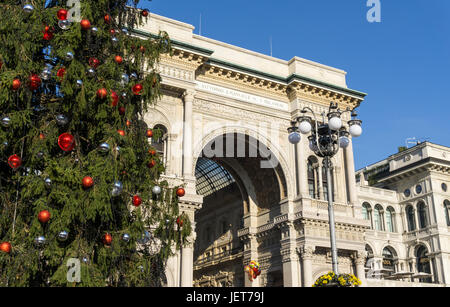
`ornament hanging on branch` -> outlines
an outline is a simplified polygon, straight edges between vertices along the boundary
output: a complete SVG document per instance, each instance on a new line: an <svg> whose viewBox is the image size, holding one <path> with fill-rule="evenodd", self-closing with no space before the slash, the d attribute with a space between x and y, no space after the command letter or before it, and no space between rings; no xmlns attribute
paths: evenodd
<svg viewBox="0 0 450 307"><path fill-rule="evenodd" d="M42 82L40 77L36 74L32 74L30 77L30 88L32 91L36 90L40 87Z"/></svg>
<svg viewBox="0 0 450 307"><path fill-rule="evenodd" d="M61 10L58 10L57 14L57 18L60 20L65 20L67 19L68 11L64 9L59 9Z"/></svg>
<svg viewBox="0 0 450 307"><path fill-rule="evenodd" d="M91 57L89 60L89 65L94 68L97 68L100 63L100 61L96 58L95 57Z"/></svg>
<svg viewBox="0 0 450 307"><path fill-rule="evenodd" d="M5 253L9 254L11 250L11 244L8 242L4 242L0 244L0 250Z"/></svg>
<svg viewBox="0 0 450 307"><path fill-rule="evenodd" d="M111 96L110 94L112 101L112 103L111 103L113 107L117 106L119 99L119 97L116 92L112 91L111 92Z"/></svg>
<svg viewBox="0 0 450 307"><path fill-rule="evenodd" d="M115 62L118 64L122 64L123 60L123 59L120 55L116 55L118 56L115 56Z"/></svg>
<svg viewBox="0 0 450 307"><path fill-rule="evenodd" d="M140 196L136 195L133 198L133 204L135 207L139 207L142 203L142 200Z"/></svg>
<svg viewBox="0 0 450 307"><path fill-rule="evenodd" d="M156 161L152 159L147 165L149 168L153 168L156 164Z"/></svg>
<svg viewBox="0 0 450 307"><path fill-rule="evenodd" d="M46 223L50 220L51 216L50 212L47 210L43 210L41 211L40 211L38 215L38 219L40 222L45 224Z"/></svg>
<svg viewBox="0 0 450 307"><path fill-rule="evenodd" d="M112 242L112 235L108 233L107 233L104 235L102 240L105 245L110 246Z"/></svg>
<svg viewBox="0 0 450 307"><path fill-rule="evenodd" d="M15 91L19 89L21 85L21 83L20 79L14 79L12 83L12 89Z"/></svg>
<svg viewBox="0 0 450 307"><path fill-rule="evenodd" d="M61 149L66 152L72 151L75 145L75 143L74 136L68 133L64 133L60 135L58 139L58 144Z"/></svg>
<svg viewBox="0 0 450 307"><path fill-rule="evenodd" d="M82 185L84 189L88 189L92 187L94 184L94 180L89 176L85 176L82 180Z"/></svg>
<svg viewBox="0 0 450 307"><path fill-rule="evenodd" d="M33 12L34 11L34 7L30 4L25 4L27 5L24 5L23 10L25 13L29 13L28 14Z"/></svg>
<svg viewBox="0 0 450 307"><path fill-rule="evenodd" d="M183 227L183 221L181 217L178 217L176 221L177 224L180 228Z"/></svg>
<svg viewBox="0 0 450 307"><path fill-rule="evenodd" d="M118 130L118 132L121 136L125 136L126 135L125 131L121 130Z"/></svg>
<svg viewBox="0 0 450 307"><path fill-rule="evenodd" d="M8 160L8 162L9 166L13 169L17 169L18 168L22 165L22 161L20 157L15 154L11 156L10 156Z"/></svg>
<svg viewBox="0 0 450 307"><path fill-rule="evenodd" d="M146 132L146 134L148 138L152 138L153 136L153 130L152 129L148 129Z"/></svg>
<svg viewBox="0 0 450 307"><path fill-rule="evenodd" d="M100 89L97 92L97 97L100 99L105 99L107 96L107 90L104 88Z"/></svg>
<svg viewBox="0 0 450 307"><path fill-rule="evenodd" d="M176 194L178 197L183 197L185 194L185 189L181 187L177 189Z"/></svg>
<svg viewBox="0 0 450 307"><path fill-rule="evenodd" d="M137 85L133 86L132 90L135 95L141 95L141 90L142 92L143 86L140 84L135 84Z"/></svg>
<svg viewBox="0 0 450 307"><path fill-rule="evenodd" d="M149 13L150 12L146 9L145 8L142 12L142 16L144 17L148 17Z"/></svg>
<svg viewBox="0 0 450 307"><path fill-rule="evenodd" d="M85 19L81 20L80 24L82 29L85 30L89 30L91 28L91 24L89 20Z"/></svg>
<svg viewBox="0 0 450 307"><path fill-rule="evenodd" d="M6 116L4 116L0 121L1 125L6 128L8 128L10 126L11 122L11 121L10 117Z"/></svg>
<svg viewBox="0 0 450 307"><path fill-rule="evenodd" d="M110 14L109 16L108 14L104 16L104 19L105 23L110 24L111 20Z"/></svg>

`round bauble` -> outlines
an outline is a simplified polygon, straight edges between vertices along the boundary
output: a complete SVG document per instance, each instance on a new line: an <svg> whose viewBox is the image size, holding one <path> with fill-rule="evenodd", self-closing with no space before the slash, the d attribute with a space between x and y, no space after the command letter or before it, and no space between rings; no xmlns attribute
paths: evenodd
<svg viewBox="0 0 450 307"><path fill-rule="evenodd" d="M61 68L57 71L57 76L61 79L63 79L66 72L66 69L63 67Z"/></svg>
<svg viewBox="0 0 450 307"><path fill-rule="evenodd" d="M109 144L105 142L106 143L101 143L99 147L99 150L104 153L106 153L110 151L110 146Z"/></svg>
<svg viewBox="0 0 450 307"><path fill-rule="evenodd" d="M112 91L111 92L111 96L110 94L112 101L111 103L113 107L117 106L119 99L119 97L116 92Z"/></svg>
<svg viewBox="0 0 450 307"><path fill-rule="evenodd" d="M89 60L89 65L94 68L97 68L99 66L100 62L97 58L91 57Z"/></svg>
<svg viewBox="0 0 450 307"><path fill-rule="evenodd" d="M89 30L91 28L91 24L89 20L85 19L81 20L80 24L82 29L85 30Z"/></svg>
<svg viewBox="0 0 450 307"><path fill-rule="evenodd" d="M110 24L111 19L110 14L109 16L108 14L104 16L104 19L105 23Z"/></svg>
<svg viewBox="0 0 450 307"><path fill-rule="evenodd" d="M103 237L102 241L103 241L104 244L109 246L110 244L111 246L112 240L112 235L108 233L106 233Z"/></svg>
<svg viewBox="0 0 450 307"><path fill-rule="evenodd" d="M81 80L77 80L76 83L77 87L80 88L83 86L83 81Z"/></svg>
<svg viewBox="0 0 450 307"><path fill-rule="evenodd" d="M124 115L126 112L126 111L125 107L121 106L118 110L120 115Z"/></svg>
<svg viewBox="0 0 450 307"><path fill-rule="evenodd" d="M33 73L30 77L30 89L33 90L37 90L40 86L42 82L40 77L38 75L34 74Z"/></svg>
<svg viewBox="0 0 450 307"><path fill-rule="evenodd" d="M133 204L135 207L139 207L142 203L142 200L140 196L136 195L134 196L133 197L133 201L132 199Z"/></svg>
<svg viewBox="0 0 450 307"><path fill-rule="evenodd" d="M138 79L138 75L134 72L130 74L130 78L133 80L137 80Z"/></svg>
<svg viewBox="0 0 450 307"><path fill-rule="evenodd" d="M143 88L143 86L141 84L137 84L133 86L132 90L135 95L140 95Z"/></svg>
<svg viewBox="0 0 450 307"><path fill-rule="evenodd" d="M122 235L122 239L123 241L128 243L129 242L131 238L129 234L126 233Z"/></svg>
<svg viewBox="0 0 450 307"><path fill-rule="evenodd" d="M118 56L115 56L115 62L118 64L122 64L123 60L123 59L120 55L116 55Z"/></svg>
<svg viewBox="0 0 450 307"><path fill-rule="evenodd" d="M142 16L144 17L148 17L149 13L149 11L145 9L142 11Z"/></svg>
<svg viewBox="0 0 450 307"><path fill-rule="evenodd" d="M82 180L82 185L84 189L86 189L90 188L94 185L94 181L92 177L88 176L85 176Z"/></svg>
<svg viewBox="0 0 450 307"><path fill-rule="evenodd" d="M0 245L0 250L5 253L9 254L11 250L11 244L8 242L2 242Z"/></svg>
<svg viewBox="0 0 450 307"><path fill-rule="evenodd" d="M153 137L153 130L152 129L148 129L146 132L147 137L149 138Z"/></svg>
<svg viewBox="0 0 450 307"><path fill-rule="evenodd" d="M178 217L176 221L177 225L180 227L184 226L183 225L183 219L182 221L181 217Z"/></svg>
<svg viewBox="0 0 450 307"><path fill-rule="evenodd" d="M178 197L183 197L185 194L185 189L181 187L177 189L176 194Z"/></svg>
<svg viewBox="0 0 450 307"><path fill-rule="evenodd" d="M11 156L10 156L8 160L8 162L9 166L13 169L17 169L18 168L22 165L22 161L20 157L15 154Z"/></svg>
<svg viewBox="0 0 450 307"><path fill-rule="evenodd" d="M11 122L11 121L10 117L6 116L5 116L1 118L0 122L2 126L6 128L10 126Z"/></svg>
<svg viewBox="0 0 450 307"><path fill-rule="evenodd" d="M34 11L34 7L30 4L26 4L25 6L24 4L23 11L26 13L32 13Z"/></svg>
<svg viewBox="0 0 450 307"><path fill-rule="evenodd" d="M44 236L40 236L34 239L36 240L34 241L36 245L37 246L39 247L43 246L46 242L46 238Z"/></svg>
<svg viewBox="0 0 450 307"><path fill-rule="evenodd" d="M47 81L51 79L52 72L50 67L47 67L42 71L41 76L43 80Z"/></svg>
<svg viewBox="0 0 450 307"><path fill-rule="evenodd" d="M107 90L104 88L100 89L97 92L97 97L101 99L105 99L107 96Z"/></svg>
<svg viewBox="0 0 450 307"><path fill-rule="evenodd" d="M66 61L70 61L73 60L74 56L75 55L71 52L67 52L65 58Z"/></svg>
<svg viewBox="0 0 450 307"><path fill-rule="evenodd" d="M75 143L74 136L68 133L64 133L60 135L58 139L58 144L61 149L66 152L68 152L72 151L75 145Z"/></svg>
<svg viewBox="0 0 450 307"><path fill-rule="evenodd" d="M156 161L152 159L152 160L148 162L147 166L150 168L152 168L156 165Z"/></svg>
<svg viewBox="0 0 450 307"><path fill-rule="evenodd" d="M123 185L120 181L116 181L113 185L113 187L111 191L111 195L115 197L120 195L122 193L123 189Z"/></svg>
<svg viewBox="0 0 450 307"><path fill-rule="evenodd" d="M52 182L50 178L46 178L45 180L44 178L44 183L46 186L46 187L50 188L52 184Z"/></svg>
<svg viewBox="0 0 450 307"><path fill-rule="evenodd" d="M118 132L121 136L125 136L126 135L125 131L121 130L118 130Z"/></svg>
<svg viewBox="0 0 450 307"><path fill-rule="evenodd" d="M162 190L161 191L161 187L157 186L154 186L152 189L152 193L156 195L159 195L160 194Z"/></svg>
<svg viewBox="0 0 450 307"><path fill-rule="evenodd" d="M68 11L64 9L59 9L61 10L58 10L57 14L57 18L60 20L65 20L67 19Z"/></svg>
<svg viewBox="0 0 450 307"><path fill-rule="evenodd" d="M58 125L62 126L66 125L69 121L69 120L65 115L61 114L60 114L55 117L57 118L55 118Z"/></svg>
<svg viewBox="0 0 450 307"><path fill-rule="evenodd" d="M63 29L61 30L66 30L70 28L71 22L67 19L63 20L59 20L58 23L59 28Z"/></svg>
<svg viewBox="0 0 450 307"><path fill-rule="evenodd" d="M19 89L21 85L21 81L18 79L14 79L12 83L12 88L13 90L17 90Z"/></svg>
<svg viewBox="0 0 450 307"><path fill-rule="evenodd" d="M68 239L69 235L67 231L62 231L61 232L60 231L58 235L58 239L60 242L64 242Z"/></svg>
<svg viewBox="0 0 450 307"><path fill-rule="evenodd" d="M46 223L50 220L51 216L50 212L47 210L43 210L39 212L38 216L38 220L42 223Z"/></svg>

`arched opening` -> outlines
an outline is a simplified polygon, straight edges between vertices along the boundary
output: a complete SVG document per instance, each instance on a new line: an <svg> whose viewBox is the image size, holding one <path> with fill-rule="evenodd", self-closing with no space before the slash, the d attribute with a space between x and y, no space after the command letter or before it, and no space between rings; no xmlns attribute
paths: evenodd
<svg viewBox="0 0 450 307"><path fill-rule="evenodd" d="M391 232L396 232L395 217L395 210L390 205L386 210L385 214L386 226L386 231Z"/></svg>
<svg viewBox="0 0 450 307"><path fill-rule="evenodd" d="M385 247L382 252L383 260L382 264L383 264L384 277L388 277L395 273L395 261L397 257L397 255L395 251L392 247Z"/></svg>
<svg viewBox="0 0 450 307"><path fill-rule="evenodd" d="M285 176L280 164L265 145L248 135L233 133L219 136L207 143L197 160L195 171L197 194L204 196L202 208L196 212L195 217L197 238L194 245L194 286L214 286L221 285L242 287L246 278L244 270L244 241L238 236L238 232L248 227L256 228L255 221L268 221L281 214L280 203L287 198L287 189ZM253 254L269 249L273 250L274 257L281 257L280 250L280 244L281 234L273 233L274 237L272 241L250 247ZM281 267L271 267L265 272L267 285L278 286L283 285L283 273ZM225 283L219 283L225 273L229 282Z"/></svg>
<svg viewBox="0 0 450 307"><path fill-rule="evenodd" d="M371 223L371 227L373 230L372 213L372 209L370 204L366 202L364 202L362 206L362 213L363 217L365 220L369 220Z"/></svg>
<svg viewBox="0 0 450 307"><path fill-rule="evenodd" d="M371 248L367 243L365 247L366 255L365 267L366 277L369 278L373 278L374 276L375 265L374 258L374 253L372 248Z"/></svg>
<svg viewBox="0 0 450 307"><path fill-rule="evenodd" d="M407 221L408 225L408 231L412 231L416 230L416 226L415 219L414 208L411 206L413 205L408 205L405 210L406 214Z"/></svg>
<svg viewBox="0 0 450 307"><path fill-rule="evenodd" d="M421 245L416 248L416 256L417 278L422 282L431 283L432 281L430 258L429 257L427 248L423 245Z"/></svg>
<svg viewBox="0 0 450 307"><path fill-rule="evenodd" d="M384 213L383 207L381 205L377 204L374 209L374 226L375 230L382 231L384 231L383 215Z"/></svg>
<svg viewBox="0 0 450 307"><path fill-rule="evenodd" d="M152 146L165 164L167 163L168 141L168 130L164 125L158 124L153 127L154 134L151 140L151 144Z"/></svg>
<svg viewBox="0 0 450 307"><path fill-rule="evenodd" d="M307 163L307 175L309 194L312 199L317 199L319 198L317 186L316 181L317 183L317 178L316 174L318 167L318 161L316 157L312 156L308 158Z"/></svg>
<svg viewBox="0 0 450 307"><path fill-rule="evenodd" d="M420 202L419 202L417 206L419 221L419 225L420 229L426 228L428 224L427 221L427 208L424 202L422 201Z"/></svg>
<svg viewBox="0 0 450 307"><path fill-rule="evenodd" d="M445 214L446 218L447 226L450 226L450 201L448 200L444 200L444 206Z"/></svg>

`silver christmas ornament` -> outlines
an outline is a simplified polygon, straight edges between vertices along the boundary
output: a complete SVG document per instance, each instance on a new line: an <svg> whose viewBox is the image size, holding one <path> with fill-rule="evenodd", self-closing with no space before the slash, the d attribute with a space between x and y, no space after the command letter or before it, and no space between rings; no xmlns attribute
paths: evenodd
<svg viewBox="0 0 450 307"><path fill-rule="evenodd" d="M123 186L121 182L120 181L116 181L113 186L112 190L111 191L112 196L118 196L122 193L123 189Z"/></svg>
<svg viewBox="0 0 450 307"><path fill-rule="evenodd" d="M122 149L118 146L116 146L116 149L117 153L120 153L120 149Z"/></svg>
<svg viewBox="0 0 450 307"><path fill-rule="evenodd" d="M121 93L121 95L122 99L126 99L127 98L127 94L128 93L125 92Z"/></svg>
<svg viewBox="0 0 450 307"><path fill-rule="evenodd" d="M2 126L6 128L10 126L11 122L11 120L8 116L4 116L1 120L1 122L0 120Z"/></svg>
<svg viewBox="0 0 450 307"><path fill-rule="evenodd" d="M128 242L129 242L131 238L129 234L125 233L122 237L123 241Z"/></svg>
<svg viewBox="0 0 450 307"><path fill-rule="evenodd" d="M137 80L138 77L136 73L134 72L130 74L130 78L134 80Z"/></svg>
<svg viewBox="0 0 450 307"><path fill-rule="evenodd" d="M127 35L129 34L128 29L124 28L123 27L121 31L123 31L121 32Z"/></svg>
<svg viewBox="0 0 450 307"><path fill-rule="evenodd" d="M154 186L152 189L152 193L156 195L159 195L161 192L161 187L158 186Z"/></svg>
<svg viewBox="0 0 450 307"><path fill-rule="evenodd" d="M93 68L89 68L87 71L87 72L90 77L94 77L96 73L95 69Z"/></svg>
<svg viewBox="0 0 450 307"><path fill-rule="evenodd" d="M147 244L150 240L150 233L147 231L145 231L142 235L142 236L138 241L138 243L143 244Z"/></svg>
<svg viewBox="0 0 450 307"><path fill-rule="evenodd" d="M71 22L67 19L65 20L61 20L58 22L58 26L63 30L66 30L70 28L71 24Z"/></svg>
<svg viewBox="0 0 450 307"><path fill-rule="evenodd" d="M69 121L67 117L65 115L61 114L56 116L56 120L57 124L62 126L67 124Z"/></svg>
<svg viewBox="0 0 450 307"><path fill-rule="evenodd" d="M121 76L121 84L124 85L128 84L129 82L129 76L125 73L124 72Z"/></svg>
<svg viewBox="0 0 450 307"><path fill-rule="evenodd" d="M82 87L83 83L83 81L81 80L77 80L76 83L77 87L80 88Z"/></svg>
<svg viewBox="0 0 450 307"><path fill-rule="evenodd" d="M83 263L88 264L89 262L89 258L87 257L83 257L82 260Z"/></svg>
<svg viewBox="0 0 450 307"><path fill-rule="evenodd" d="M62 242L66 241L68 239L68 235L69 236L67 231L61 231L58 235L58 240Z"/></svg>
<svg viewBox="0 0 450 307"><path fill-rule="evenodd" d="M4 141L2 145L5 147L6 147L10 144L6 141Z"/></svg>
<svg viewBox="0 0 450 307"><path fill-rule="evenodd" d="M52 183L51 179L50 178L46 178L44 181L44 182L47 187L51 187Z"/></svg>
<svg viewBox="0 0 450 307"><path fill-rule="evenodd" d="M45 244L46 240L47 239L43 236L40 236L35 239L35 243L37 246L41 246Z"/></svg>
<svg viewBox="0 0 450 307"><path fill-rule="evenodd" d="M34 11L34 7L32 5L28 4L23 7L23 11L26 13L30 13Z"/></svg>
<svg viewBox="0 0 450 307"><path fill-rule="evenodd" d="M98 32L98 28L96 27L92 27L91 30L93 33L97 33Z"/></svg>
<svg viewBox="0 0 450 307"><path fill-rule="evenodd" d="M46 81L48 81L51 77L52 73L51 68L47 67L45 68L44 69L41 74L41 78Z"/></svg>
<svg viewBox="0 0 450 307"><path fill-rule="evenodd" d="M119 42L119 39L116 37L112 37L112 39L111 39L114 44L115 42L115 44Z"/></svg>
<svg viewBox="0 0 450 307"><path fill-rule="evenodd" d="M99 149L101 152L106 153L110 151L110 145L107 143L102 143L101 145L100 143Z"/></svg>
<svg viewBox="0 0 450 307"><path fill-rule="evenodd" d="M68 61L69 61L73 60L74 56L75 55L71 52L67 52L66 55L65 59Z"/></svg>

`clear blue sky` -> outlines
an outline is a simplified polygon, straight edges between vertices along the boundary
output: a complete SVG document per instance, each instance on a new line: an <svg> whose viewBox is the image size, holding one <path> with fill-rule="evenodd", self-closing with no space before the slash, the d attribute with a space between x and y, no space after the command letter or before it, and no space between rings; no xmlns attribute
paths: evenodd
<svg viewBox="0 0 450 307"><path fill-rule="evenodd" d="M450 102L449 98L450 84L450 0L381 0L381 23L369 23L366 18L367 11L366 0L279 0L275 1L259 0L229 0L225 1L199 0L153 0L141 1L140 5L158 14L194 25L198 35L199 17L202 13L202 35L261 53L270 54L270 36L273 41L273 56L286 60L296 56L348 71L347 82L349 87L369 94L359 109L359 116L363 121L363 135L354 142L356 170L397 152L397 146L405 146L405 138L414 137L450 147Z"/></svg>

